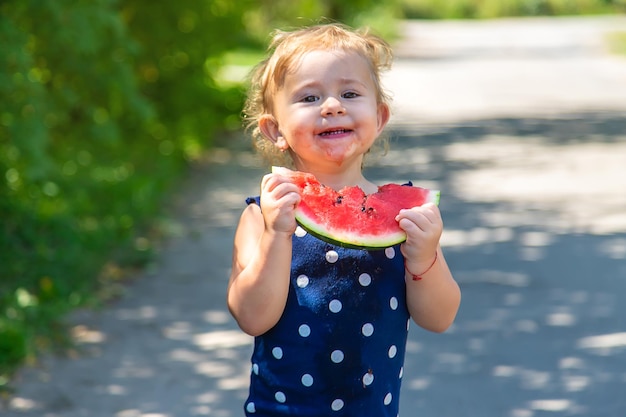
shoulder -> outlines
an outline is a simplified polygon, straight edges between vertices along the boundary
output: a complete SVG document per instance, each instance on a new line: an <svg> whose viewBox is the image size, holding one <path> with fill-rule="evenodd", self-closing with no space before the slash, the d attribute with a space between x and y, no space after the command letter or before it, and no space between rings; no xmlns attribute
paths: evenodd
<svg viewBox="0 0 626 417"><path fill-rule="evenodd" d="M264 227L264 221L260 206L260 202L258 197L251 197L246 200L247 205L243 210L240 216L238 224L236 229L234 242L236 246L247 245L251 240L254 241L262 234Z"/></svg>
<svg viewBox="0 0 626 417"><path fill-rule="evenodd" d="M248 202L248 205L244 209L240 217L238 226L238 230L243 229L249 232L253 230L262 230L264 221L258 201L258 199L255 203L254 199L252 202Z"/></svg>
<svg viewBox="0 0 626 417"><path fill-rule="evenodd" d="M253 249L258 241L263 232L264 226L264 220L259 206L255 204L249 204L242 212L234 235L233 256L234 265L246 265L251 256Z"/></svg>

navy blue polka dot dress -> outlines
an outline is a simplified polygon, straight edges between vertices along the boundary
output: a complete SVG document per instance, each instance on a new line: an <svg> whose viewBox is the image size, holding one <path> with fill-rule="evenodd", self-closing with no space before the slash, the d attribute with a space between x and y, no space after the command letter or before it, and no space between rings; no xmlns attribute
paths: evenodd
<svg viewBox="0 0 626 417"><path fill-rule="evenodd" d="M403 257L398 246L372 251L343 248L322 241L298 227L293 237L293 254L289 294L284 312L278 323L266 333L255 338L252 360L250 392L244 407L247 417L291 416L308 417L332 416L385 417L397 417L409 320L409 315L406 304ZM259 203L258 197L248 199L248 203Z"/></svg>

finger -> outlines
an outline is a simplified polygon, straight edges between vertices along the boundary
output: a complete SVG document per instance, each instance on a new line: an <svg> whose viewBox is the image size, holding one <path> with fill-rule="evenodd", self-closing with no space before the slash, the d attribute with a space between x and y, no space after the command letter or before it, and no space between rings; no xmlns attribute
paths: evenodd
<svg viewBox="0 0 626 417"><path fill-rule="evenodd" d="M420 217L424 217L432 223L437 223L441 221L441 215L439 210L437 206L429 203L427 206L422 206L414 207L410 209L402 209L396 218L396 220L400 220L402 218L407 218L411 219L416 222L418 222Z"/></svg>
<svg viewBox="0 0 626 417"><path fill-rule="evenodd" d="M425 205L421 206L421 210L432 222L436 222L440 221L441 217L441 213L438 206L436 204L432 203L426 203Z"/></svg>
<svg viewBox="0 0 626 417"><path fill-rule="evenodd" d="M287 178L276 174L268 174L263 177L262 184L262 190L266 192L272 193L277 192L280 194L284 188L284 186L289 186L288 191L294 191L298 192L298 187L294 184Z"/></svg>
<svg viewBox="0 0 626 417"><path fill-rule="evenodd" d="M421 232L421 229L416 223L411 220L407 218L403 218L399 220L398 224L401 229L407 233L407 235L416 233Z"/></svg>
<svg viewBox="0 0 626 417"><path fill-rule="evenodd" d="M295 185L291 183L280 183L275 185L271 192L276 199L280 199L289 194L295 195L299 201L300 197L300 188Z"/></svg>
<svg viewBox="0 0 626 417"><path fill-rule="evenodd" d="M266 174L263 178L262 180L261 187L264 191L270 192L279 184L283 182L277 174Z"/></svg>
<svg viewBox="0 0 626 417"><path fill-rule="evenodd" d="M422 225L427 226L428 223L432 223L431 219L426 212L422 210L418 207L401 211L396 218L397 221L400 221L404 219L408 220L418 225Z"/></svg>
<svg viewBox="0 0 626 417"><path fill-rule="evenodd" d="M412 234L418 234L429 233L436 228L436 223L431 222L427 217L421 214L417 214L413 213L412 215L405 217L400 218L399 222L399 226L406 232Z"/></svg>

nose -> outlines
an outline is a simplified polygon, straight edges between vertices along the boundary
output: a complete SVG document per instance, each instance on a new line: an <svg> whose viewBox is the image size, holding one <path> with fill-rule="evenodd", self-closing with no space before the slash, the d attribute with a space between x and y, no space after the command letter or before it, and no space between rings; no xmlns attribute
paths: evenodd
<svg viewBox="0 0 626 417"><path fill-rule="evenodd" d="M330 96L325 99L322 104L321 109L322 116L326 116L339 115L344 114L346 111L341 101L333 96Z"/></svg>

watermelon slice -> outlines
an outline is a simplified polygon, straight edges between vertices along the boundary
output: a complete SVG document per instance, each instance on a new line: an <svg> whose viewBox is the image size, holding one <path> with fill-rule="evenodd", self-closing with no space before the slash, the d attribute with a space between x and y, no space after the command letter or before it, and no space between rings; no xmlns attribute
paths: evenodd
<svg viewBox="0 0 626 417"><path fill-rule="evenodd" d="M337 191L320 183L312 174L291 170L281 167L273 167L272 172L287 177L301 189L301 201L296 209L296 220L303 229L325 241L344 247L367 249L381 249L406 241L406 234L399 226L395 218L401 209L420 206L428 202L439 203L440 192L418 187L394 184L380 186L377 192L368 195L358 186L346 187Z"/></svg>

